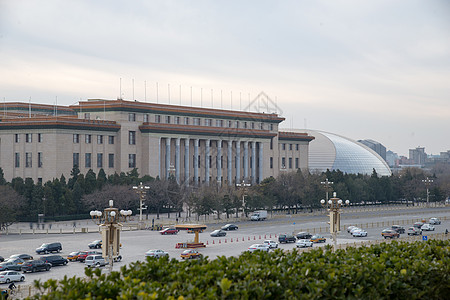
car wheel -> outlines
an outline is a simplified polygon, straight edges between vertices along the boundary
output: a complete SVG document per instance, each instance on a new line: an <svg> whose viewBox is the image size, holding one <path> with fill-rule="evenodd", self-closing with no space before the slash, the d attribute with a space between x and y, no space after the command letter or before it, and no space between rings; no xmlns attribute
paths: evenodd
<svg viewBox="0 0 450 300"><path fill-rule="evenodd" d="M95 265L96 267L100 267L100 263L97 262Z"/></svg>
<svg viewBox="0 0 450 300"><path fill-rule="evenodd" d="M21 283L22 282L26 279L25 278L23 275L20 279Z"/></svg>
<svg viewBox="0 0 450 300"><path fill-rule="evenodd" d="M117 262L120 262L122 258L123 257L119 256L117 258Z"/></svg>
<svg viewBox="0 0 450 300"><path fill-rule="evenodd" d="M387 236L384 236L385 239L387 239Z"/></svg>
<svg viewBox="0 0 450 300"><path fill-rule="evenodd" d="M49 253L47 249L46 251L45 249L44 254L48 254Z"/></svg>
<svg viewBox="0 0 450 300"><path fill-rule="evenodd" d="M32 273L36 272L36 268L32 268L32 272L31 270Z"/></svg>
<svg viewBox="0 0 450 300"><path fill-rule="evenodd" d="M46 268L46 271L49 271L50 269L50 267L48 265Z"/></svg>
<svg viewBox="0 0 450 300"><path fill-rule="evenodd" d="M10 281L10 279L8 277L5 282L8 284Z"/></svg>
<svg viewBox="0 0 450 300"><path fill-rule="evenodd" d="M67 265L67 261L65 261L64 260L63 265Z"/></svg>

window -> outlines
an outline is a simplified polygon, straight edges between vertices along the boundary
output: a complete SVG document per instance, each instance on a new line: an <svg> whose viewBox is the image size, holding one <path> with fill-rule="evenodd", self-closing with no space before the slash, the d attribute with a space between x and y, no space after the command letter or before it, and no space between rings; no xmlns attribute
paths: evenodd
<svg viewBox="0 0 450 300"><path fill-rule="evenodd" d="M299 144L296 144L296 151L300 150L299 149Z"/></svg>
<svg viewBox="0 0 450 300"><path fill-rule="evenodd" d="M85 153L85 167L87 168L91 168L91 159L92 161L91 153Z"/></svg>
<svg viewBox="0 0 450 300"><path fill-rule="evenodd" d="M108 136L108 140L109 144L114 144L114 136Z"/></svg>
<svg viewBox="0 0 450 300"><path fill-rule="evenodd" d="M264 130L264 123L260 123L260 129L263 130Z"/></svg>
<svg viewBox="0 0 450 300"><path fill-rule="evenodd" d="M90 144L92 140L92 135L88 134L86 134L85 137L85 142L86 144Z"/></svg>
<svg viewBox="0 0 450 300"><path fill-rule="evenodd" d="M32 134L25 134L26 139L25 137L26 144L27 143L32 143Z"/></svg>
<svg viewBox="0 0 450 300"><path fill-rule="evenodd" d="M251 128L254 129L255 128L254 124L255 125L253 121L251 124Z"/></svg>
<svg viewBox="0 0 450 300"><path fill-rule="evenodd" d="M180 117L175 117L175 124L180 124Z"/></svg>
<svg viewBox="0 0 450 300"><path fill-rule="evenodd" d="M159 115L155 115L155 122L157 123L161 123L161 116Z"/></svg>
<svg viewBox="0 0 450 300"><path fill-rule="evenodd" d="M32 166L32 154L33 153L29 152L24 153L26 154L26 168L31 168Z"/></svg>
<svg viewBox="0 0 450 300"><path fill-rule="evenodd" d="M165 123L170 124L171 122L171 117L169 116L165 116Z"/></svg>
<svg viewBox="0 0 450 300"><path fill-rule="evenodd" d="M18 168L20 167L20 153L16 152L15 155L15 167Z"/></svg>
<svg viewBox="0 0 450 300"><path fill-rule="evenodd" d="M298 169L299 167L299 158L295 158L295 168Z"/></svg>
<svg viewBox="0 0 450 300"><path fill-rule="evenodd" d="M136 166L136 154L129 154L129 168L135 168Z"/></svg>
<svg viewBox="0 0 450 300"><path fill-rule="evenodd" d="M235 121L235 128L239 128L239 121Z"/></svg>
<svg viewBox="0 0 450 300"><path fill-rule="evenodd" d="M84 115L84 119L88 119L89 121L90 117L90 113L85 113Z"/></svg>
<svg viewBox="0 0 450 300"><path fill-rule="evenodd" d="M184 125L189 125L189 117L184 117Z"/></svg>
<svg viewBox="0 0 450 300"><path fill-rule="evenodd" d="M149 122L149 114L144 114L143 118L143 122Z"/></svg>
<svg viewBox="0 0 450 300"><path fill-rule="evenodd" d="M232 121L228 121L228 127L231 128L232 126Z"/></svg>
<svg viewBox="0 0 450 300"><path fill-rule="evenodd" d="M290 156L289 161L289 169L292 169L292 159Z"/></svg>
<svg viewBox="0 0 450 300"><path fill-rule="evenodd" d="M79 153L73 153L73 166L80 166L79 161L79 155L80 157Z"/></svg>
<svg viewBox="0 0 450 300"><path fill-rule="evenodd" d="M212 168L212 157L213 156L209 155L209 168Z"/></svg>
<svg viewBox="0 0 450 300"><path fill-rule="evenodd" d="M270 169L273 169L273 157L270 157Z"/></svg>
<svg viewBox="0 0 450 300"><path fill-rule="evenodd" d="M223 120L216 120L216 127L223 127Z"/></svg>
<svg viewBox="0 0 450 300"><path fill-rule="evenodd" d="M209 126L207 127L212 126L212 120L210 119L205 119L205 126Z"/></svg>
<svg viewBox="0 0 450 300"><path fill-rule="evenodd" d="M73 143L79 143L79 134L73 134Z"/></svg>
<svg viewBox="0 0 450 300"><path fill-rule="evenodd" d="M282 159L281 168L285 168L286 166L286 161L285 157L282 157Z"/></svg>
<svg viewBox="0 0 450 300"><path fill-rule="evenodd" d="M129 144L131 145L135 145L136 143L136 131L129 131Z"/></svg>
<svg viewBox="0 0 450 300"><path fill-rule="evenodd" d="M103 144L103 135L97 135L97 144Z"/></svg>
<svg viewBox="0 0 450 300"><path fill-rule="evenodd" d="M271 139L270 142L270 148L272 151L273 147L273 139Z"/></svg>
<svg viewBox="0 0 450 300"><path fill-rule="evenodd" d="M15 143L19 143L20 141L20 135L19 134L15 134Z"/></svg>
<svg viewBox="0 0 450 300"><path fill-rule="evenodd" d="M201 166L201 162L200 155L198 155L198 168L202 167Z"/></svg>
<svg viewBox="0 0 450 300"><path fill-rule="evenodd" d="M38 152L38 168L42 168L43 164L43 157L42 152Z"/></svg>
<svg viewBox="0 0 450 300"><path fill-rule="evenodd" d="M38 141L40 144L43 140L42 135L41 133L38 133Z"/></svg>
<svg viewBox="0 0 450 300"><path fill-rule="evenodd" d="M110 153L108 156L108 167L110 168L114 168L114 154Z"/></svg>
<svg viewBox="0 0 450 300"><path fill-rule="evenodd" d="M292 148L292 144L289 144L289 150L290 150L294 149Z"/></svg>
<svg viewBox="0 0 450 300"><path fill-rule="evenodd" d="M284 143L282 143L282 150L286 150L286 144Z"/></svg>
<svg viewBox="0 0 450 300"><path fill-rule="evenodd" d="M103 168L103 153L98 153L97 156L97 168Z"/></svg>
<svg viewBox="0 0 450 300"><path fill-rule="evenodd" d="M243 128L247 128L247 122L244 122L244 124Z"/></svg>
<svg viewBox="0 0 450 300"><path fill-rule="evenodd" d="M134 113L129 113L128 116L128 121L133 122L137 121L136 120L136 114Z"/></svg>
<svg viewBox="0 0 450 300"><path fill-rule="evenodd" d="M270 130L273 131L273 124L270 124Z"/></svg>
<svg viewBox="0 0 450 300"><path fill-rule="evenodd" d="M194 118L194 125L195 125L199 126L200 124L200 118Z"/></svg>

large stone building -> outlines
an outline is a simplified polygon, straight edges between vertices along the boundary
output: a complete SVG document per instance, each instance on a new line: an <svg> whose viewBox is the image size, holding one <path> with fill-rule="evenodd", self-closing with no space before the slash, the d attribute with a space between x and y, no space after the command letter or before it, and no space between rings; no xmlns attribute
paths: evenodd
<svg viewBox="0 0 450 300"><path fill-rule="evenodd" d="M264 178L278 176L280 170L308 169L308 144L315 138L305 133L281 132L278 127L284 119L276 114L226 110L159 104L135 101L91 99L68 107L22 103L5 103L0 111L0 166L4 172L5 179L9 181L14 177L31 178L36 182L44 182L62 176L69 177L73 166L77 165L83 174L91 169L96 173L103 168L107 175L130 171L137 168L140 175L166 178L172 173L180 184L207 184L211 182L232 185L239 182L260 183Z"/></svg>

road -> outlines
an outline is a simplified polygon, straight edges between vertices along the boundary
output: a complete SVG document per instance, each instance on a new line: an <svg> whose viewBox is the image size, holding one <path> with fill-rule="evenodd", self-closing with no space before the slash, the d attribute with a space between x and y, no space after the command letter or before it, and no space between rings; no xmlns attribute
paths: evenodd
<svg viewBox="0 0 450 300"><path fill-rule="evenodd" d="M281 233L295 233L302 231L319 232L327 238L325 245L332 243L327 227L328 216L325 214L317 216L301 215L286 215L260 222L248 221L237 223L240 229L228 232L226 237L216 238L210 237L209 233L213 230L219 228L226 223L209 225L207 230L200 235L200 240L208 246L199 250L203 255L213 259L219 256L236 256L247 250L252 243L259 243L266 239L277 240L276 236ZM395 223L399 224L407 228L416 220L421 219L427 220L431 217L438 217L443 221L441 225L437 225L434 233L443 233L446 229L450 229L450 207L442 208L433 208L403 209L384 211L342 213L341 223L345 226L357 225L368 231L368 236L363 238L354 238L344 230L339 234L338 239L339 244L383 239L380 234L381 230ZM123 261L114 264L113 270L117 270L121 267L139 260L145 260L145 252L150 249L161 249L167 251L171 258L180 259L180 253L184 250L175 248L175 243L193 240L194 235L183 231L175 235L162 236L156 231L143 230L139 231L124 231L121 235ZM96 239L101 239L100 233L78 233L76 234L36 234L0 236L0 255L6 258L13 254L26 253L33 255L36 259L41 255L35 254L35 249L45 242L62 242L63 250L60 254L66 257L71 251L87 250L87 244ZM71 262L66 266L53 267L49 272L27 273L25 282L19 284L29 285L35 280L61 279L65 276L84 276L84 264L79 262ZM296 244L282 244L278 247L285 250L292 250ZM105 273L109 268L103 268ZM7 285L0 285L2 289Z"/></svg>

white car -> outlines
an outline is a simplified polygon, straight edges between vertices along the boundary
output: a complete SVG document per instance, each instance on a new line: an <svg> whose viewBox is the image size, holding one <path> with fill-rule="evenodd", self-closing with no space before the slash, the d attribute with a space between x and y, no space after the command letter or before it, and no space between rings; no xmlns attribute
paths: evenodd
<svg viewBox="0 0 450 300"><path fill-rule="evenodd" d="M352 231L352 236L355 237L366 237L367 235L367 231L360 229Z"/></svg>
<svg viewBox="0 0 450 300"><path fill-rule="evenodd" d="M268 245L270 249L277 248L278 248L278 243L272 240L265 240L263 243L263 244L267 244Z"/></svg>
<svg viewBox="0 0 450 300"><path fill-rule="evenodd" d="M352 236L355 231L359 231L363 229L356 227L355 227L350 230L350 234L352 234Z"/></svg>
<svg viewBox="0 0 450 300"><path fill-rule="evenodd" d="M429 220L429 224L434 225L440 225L441 223L440 219L438 218L430 218Z"/></svg>
<svg viewBox="0 0 450 300"><path fill-rule="evenodd" d="M307 247L313 247L313 245L314 243L307 239L301 239L296 242L296 247L300 248Z"/></svg>
<svg viewBox="0 0 450 300"><path fill-rule="evenodd" d="M435 229L435 227L433 225L426 223L422 225L421 230L424 231L434 231Z"/></svg>
<svg viewBox="0 0 450 300"><path fill-rule="evenodd" d="M350 233L353 228L357 228L357 226L355 226L351 225L353 226L348 226L347 228L347 232Z"/></svg>
<svg viewBox="0 0 450 300"><path fill-rule="evenodd" d="M145 256L159 258L165 256L169 256L168 252L162 251L164 250L155 249L153 250L148 250L145 254Z"/></svg>
<svg viewBox="0 0 450 300"><path fill-rule="evenodd" d="M2 271L4 272L0 272L0 283L7 283L15 281L24 281L25 279L25 275L17 271Z"/></svg>
<svg viewBox="0 0 450 300"><path fill-rule="evenodd" d="M268 245L266 244L255 244L251 245L248 249L248 251L252 252L257 251L264 251L269 252L270 249Z"/></svg>

